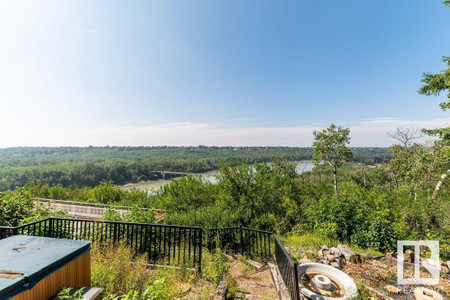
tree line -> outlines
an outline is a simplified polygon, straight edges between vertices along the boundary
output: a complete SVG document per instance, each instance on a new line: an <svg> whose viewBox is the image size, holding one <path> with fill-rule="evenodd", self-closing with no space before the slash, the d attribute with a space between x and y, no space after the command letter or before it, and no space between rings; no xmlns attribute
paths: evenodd
<svg viewBox="0 0 450 300"><path fill-rule="evenodd" d="M200 146L196 147L53 147L24 147L0 149L0 190L11 190L24 185L29 181L38 181L44 184L66 186L95 186L103 182L109 182L116 184L149 180L155 180L161 177L159 171L164 170L185 172L200 173L218 169L222 161L237 162L250 164L270 161L273 156L281 156L291 161L302 160L308 160L312 158L312 148L279 147L215 147ZM386 148L354 148L354 161L359 161L368 164L376 164L388 161L392 157Z"/></svg>

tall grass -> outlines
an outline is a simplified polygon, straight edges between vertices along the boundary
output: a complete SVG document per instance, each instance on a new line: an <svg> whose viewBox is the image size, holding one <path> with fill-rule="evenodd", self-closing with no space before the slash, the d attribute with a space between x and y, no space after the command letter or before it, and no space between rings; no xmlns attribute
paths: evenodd
<svg viewBox="0 0 450 300"><path fill-rule="evenodd" d="M194 270L185 268L179 268L170 266L164 267L150 267L146 259L146 255L134 255L130 247L124 244L114 245L108 245L94 244L91 253L92 273L92 285L104 289L101 299L114 300L151 300L155 299L162 300L185 298L194 299L208 299L226 272L227 268L223 259L221 253L210 254L208 251L204 251L203 265L205 266L203 273L200 274Z"/></svg>

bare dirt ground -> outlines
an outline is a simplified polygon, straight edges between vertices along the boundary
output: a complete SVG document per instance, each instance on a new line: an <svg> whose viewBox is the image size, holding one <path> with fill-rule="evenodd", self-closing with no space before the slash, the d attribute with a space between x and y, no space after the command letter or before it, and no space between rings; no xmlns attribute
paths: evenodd
<svg viewBox="0 0 450 300"><path fill-rule="evenodd" d="M370 259L365 259L362 264L347 263L342 270L353 278L358 284L362 294L368 296L375 296L365 286L372 288L388 297L395 299L415 299L413 293L416 286L402 285L401 286L397 285L397 266L395 262L387 258L383 258L378 260ZM428 286L424 286L440 293L445 299L450 299L450 274L442 271L438 285ZM413 268L406 268L404 275L407 278L413 278ZM389 292L386 288L387 284L400 289L399 293L395 293ZM421 271L421 277L427 277L427 273Z"/></svg>
<svg viewBox="0 0 450 300"><path fill-rule="evenodd" d="M245 260L238 259L231 262L229 274L237 283L236 299L278 299L275 287L269 269L265 266L258 270L254 267L246 263Z"/></svg>

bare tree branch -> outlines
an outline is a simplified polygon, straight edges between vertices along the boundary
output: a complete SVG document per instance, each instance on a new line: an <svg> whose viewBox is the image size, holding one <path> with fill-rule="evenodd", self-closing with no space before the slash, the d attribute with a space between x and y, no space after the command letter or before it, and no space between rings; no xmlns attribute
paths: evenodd
<svg viewBox="0 0 450 300"><path fill-rule="evenodd" d="M397 127L395 131L389 132L387 132L387 135L392 138L398 141L403 147L407 148L411 147L414 141L422 137L423 137L423 133L417 129L398 127Z"/></svg>

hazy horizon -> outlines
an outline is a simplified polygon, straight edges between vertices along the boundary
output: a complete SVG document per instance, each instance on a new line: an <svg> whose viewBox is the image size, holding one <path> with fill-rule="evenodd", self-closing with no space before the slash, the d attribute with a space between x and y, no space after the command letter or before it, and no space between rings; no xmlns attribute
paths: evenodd
<svg viewBox="0 0 450 300"><path fill-rule="evenodd" d="M57 139L62 142L52 142L55 138L55 130L52 136L48 136L48 143L47 136L39 136L29 137L25 143L8 144L12 139L0 141L0 148L21 147L32 147L97 146L194 146L202 145L209 146L263 146L311 147L313 140L313 130L319 130L323 127L317 125L313 126L267 128L234 128L226 129L209 126L205 124L167 124L155 126L137 128L133 127L121 127L92 129L84 131L80 130L69 134L63 130L58 132ZM387 147L397 142L385 134L397 127L414 128L436 128L446 126L448 121L447 119L428 121L411 121L391 119L377 119L353 126L349 125L351 129L351 147ZM146 143L141 141L151 139L160 141L153 143ZM103 143L95 142L100 137L107 141ZM423 136L422 141L431 140L431 137ZM8 135L4 131L2 135ZM283 142L287 140L291 142Z"/></svg>

